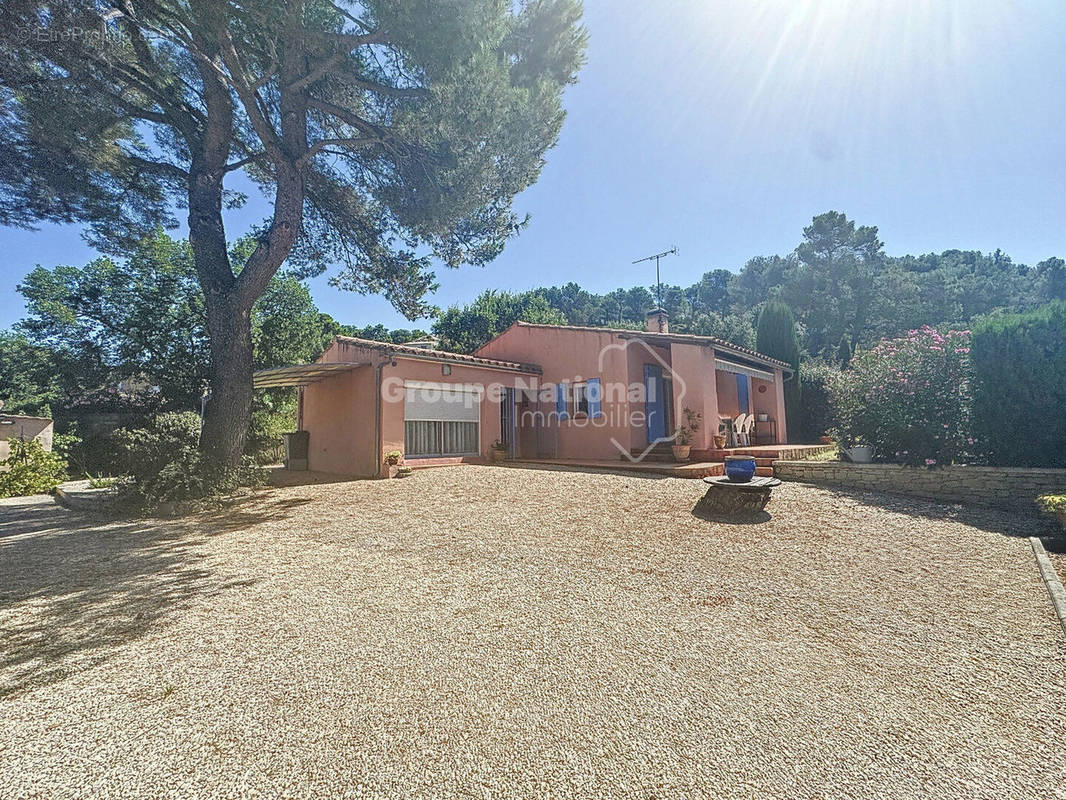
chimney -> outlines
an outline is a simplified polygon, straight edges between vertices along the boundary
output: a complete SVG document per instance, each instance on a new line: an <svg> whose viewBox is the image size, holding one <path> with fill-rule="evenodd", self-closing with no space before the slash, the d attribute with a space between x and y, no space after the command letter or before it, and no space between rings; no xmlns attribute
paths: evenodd
<svg viewBox="0 0 1066 800"><path fill-rule="evenodd" d="M647 319L646 328L648 332L655 333L662 333L664 334L669 332L668 323L668 316L665 310L661 308L655 308L647 313Z"/></svg>

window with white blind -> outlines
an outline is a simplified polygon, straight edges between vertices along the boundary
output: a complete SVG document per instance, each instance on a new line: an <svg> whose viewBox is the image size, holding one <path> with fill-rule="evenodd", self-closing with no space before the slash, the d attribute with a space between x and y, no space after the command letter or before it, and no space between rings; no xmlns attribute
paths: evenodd
<svg viewBox="0 0 1066 800"><path fill-rule="evenodd" d="M480 417L481 391L476 387L448 384L408 383L405 388L405 457L476 455L480 450Z"/></svg>

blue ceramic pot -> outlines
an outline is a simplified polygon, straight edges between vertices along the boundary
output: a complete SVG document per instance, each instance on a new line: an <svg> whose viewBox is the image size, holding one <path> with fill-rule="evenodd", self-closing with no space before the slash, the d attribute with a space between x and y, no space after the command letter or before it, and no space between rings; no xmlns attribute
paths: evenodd
<svg viewBox="0 0 1066 800"><path fill-rule="evenodd" d="M733 482L750 482L755 474L756 468L756 462L754 457L748 456L727 456L725 463L725 473L729 480Z"/></svg>

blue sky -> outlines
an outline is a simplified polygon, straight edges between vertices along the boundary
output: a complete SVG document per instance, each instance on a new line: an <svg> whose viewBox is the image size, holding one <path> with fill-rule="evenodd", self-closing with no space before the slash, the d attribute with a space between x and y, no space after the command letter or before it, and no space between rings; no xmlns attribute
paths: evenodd
<svg viewBox="0 0 1066 800"><path fill-rule="evenodd" d="M595 292L654 281L654 266L630 264L634 259L678 245L680 256L663 261L664 282L688 284L712 267L738 270L750 256L790 252L812 216L832 208L879 229L889 254L999 248L1029 265L1053 255L1066 256L1066 136L1063 131L1066 90L1066 9L1059 0L651 0L639 4L586 0L586 22L590 36L589 63L566 97L568 119L538 183L518 198L516 209L532 214L531 225L487 268L440 269L437 305L468 301L485 288L521 289L576 281ZM36 233L0 228L4 278L0 291L0 327L10 326L23 314L15 285L33 265L82 264L94 256L75 227L46 226ZM311 284L318 305L344 323L411 327L383 298L337 291L321 277ZM265 204L258 201L227 219L232 239L265 214Z"/></svg>

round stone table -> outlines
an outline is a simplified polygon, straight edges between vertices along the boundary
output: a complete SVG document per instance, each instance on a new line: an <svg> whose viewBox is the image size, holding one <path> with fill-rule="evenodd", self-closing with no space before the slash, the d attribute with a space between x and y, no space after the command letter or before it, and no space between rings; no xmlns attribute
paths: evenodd
<svg viewBox="0 0 1066 800"><path fill-rule="evenodd" d="M731 517L752 516L763 510L770 498L773 487L780 485L781 481L773 477L754 477L751 481L744 483L731 481L725 476L703 478L708 490L698 503L695 510L709 515Z"/></svg>

